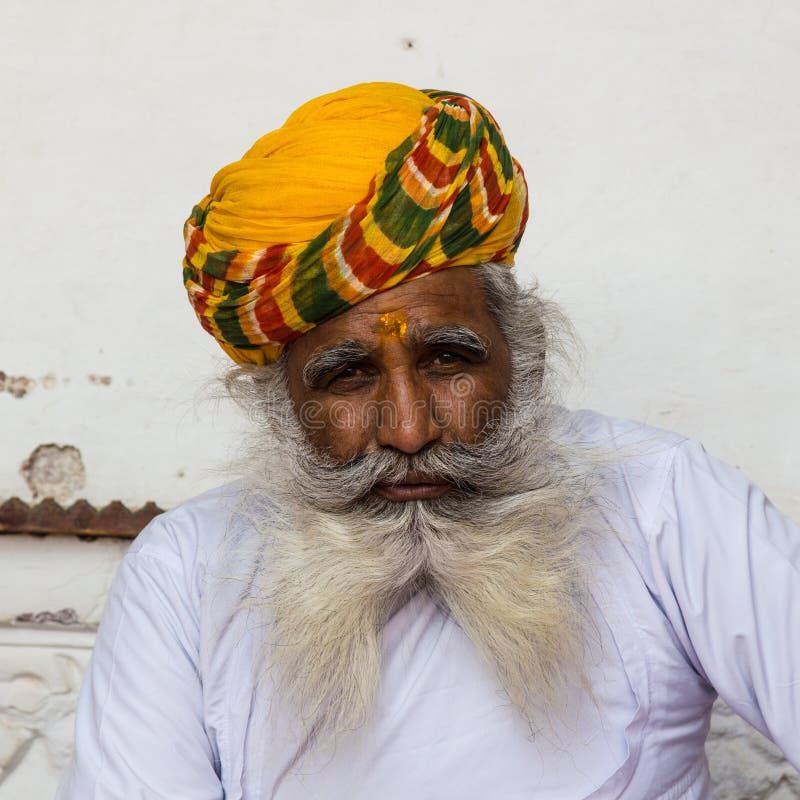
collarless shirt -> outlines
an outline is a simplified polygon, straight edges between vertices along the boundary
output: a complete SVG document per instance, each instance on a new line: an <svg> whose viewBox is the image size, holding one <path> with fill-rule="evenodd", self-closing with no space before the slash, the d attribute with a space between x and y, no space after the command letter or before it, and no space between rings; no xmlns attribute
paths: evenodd
<svg viewBox="0 0 800 800"><path fill-rule="evenodd" d="M708 455L699 443L673 433L587 411L569 412L583 442L624 451L603 482L602 513L612 534L592 541L593 634L587 646L592 697L576 686L552 722L531 731L514 711L455 620L425 593L418 593L394 613L381 633L382 675L374 715L365 727L339 740L335 749L295 763L300 741L254 668L264 627L241 603L249 572L227 569L225 554L252 536L245 523L234 524L230 511L235 485L210 491L153 520L133 543L115 575L79 699L74 754L55 800L229 800L296 799L401 800L565 799L698 800L711 797L704 747L712 704L718 693L742 717L776 743L797 768L800 755L800 528L781 514L741 472Z"/></svg>

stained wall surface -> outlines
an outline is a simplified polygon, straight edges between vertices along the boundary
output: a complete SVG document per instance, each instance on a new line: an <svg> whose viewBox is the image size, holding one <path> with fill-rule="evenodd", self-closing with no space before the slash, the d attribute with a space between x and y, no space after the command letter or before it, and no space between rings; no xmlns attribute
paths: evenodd
<svg viewBox="0 0 800 800"><path fill-rule="evenodd" d="M5 251L0 326L0 502L15 495L29 502L50 495L65 504L82 497L99 506L118 499L134 508L152 499L165 509L227 478L224 468L247 424L217 396L215 380L227 366L223 354L195 322L180 283L181 225L217 168L237 158L302 100L357 81L386 80L465 91L490 106L527 171L533 216L518 256L518 272L564 306L585 344L584 364L567 389L567 403L682 431L749 474L788 515L800 520L800 369L797 220L800 216L800 103L800 7L792 0L639 3L635 0L499 0L493 3L407 1L391 10L378 3L270 0L139 2L4 0L0 36L6 67L0 73L0 230ZM73 703L111 576L126 543L0 535L0 798L49 797L68 754ZM795 773L724 710L716 718L709 747L719 798L800 797ZM16 616L29 613L41 621L10 624Z"/></svg>

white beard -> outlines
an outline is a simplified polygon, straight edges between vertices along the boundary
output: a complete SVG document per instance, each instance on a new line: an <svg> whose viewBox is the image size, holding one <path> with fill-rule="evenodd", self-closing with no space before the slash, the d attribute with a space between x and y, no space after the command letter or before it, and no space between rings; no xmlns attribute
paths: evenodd
<svg viewBox="0 0 800 800"><path fill-rule="evenodd" d="M307 751L366 724L373 708L381 671L380 632L391 613L417 591L425 591L452 614L523 718L535 729L542 715L556 714L568 688L584 680L586 581L581 552L587 532L595 527L591 473L560 430L561 408L530 403L503 422L478 445L437 445L413 457L394 452L371 454L347 465L332 464L312 448L293 414L283 381L272 380L264 434L248 449L246 503L264 555L255 572L247 605L265 615L269 632L259 662L280 700L298 722ZM411 469L459 481L445 496L434 499L394 503L364 491L382 479L400 476Z"/></svg>

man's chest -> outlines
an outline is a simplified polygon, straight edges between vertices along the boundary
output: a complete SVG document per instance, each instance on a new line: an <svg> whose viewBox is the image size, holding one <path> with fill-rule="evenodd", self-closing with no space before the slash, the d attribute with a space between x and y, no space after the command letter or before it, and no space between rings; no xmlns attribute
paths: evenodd
<svg viewBox="0 0 800 800"><path fill-rule="evenodd" d="M655 796L704 798L703 721L698 717L697 730L676 743L660 733L663 703L651 673L665 669L665 654L649 654L638 625L621 606L607 607L596 623L588 661L593 696L576 686L560 715L545 715L530 729L480 662L465 633L424 595L418 595L390 620L382 636L383 669L379 694L372 720L364 729L338 738L336 745L306 753L296 726L269 694L268 680L255 689L240 679L233 688L232 675L247 673L248 648L242 646L208 684L208 693L228 695L206 706L220 717L210 727L219 733L222 778L228 798L293 800L303 798L460 798L580 798L651 797L632 786L652 787Z"/></svg>

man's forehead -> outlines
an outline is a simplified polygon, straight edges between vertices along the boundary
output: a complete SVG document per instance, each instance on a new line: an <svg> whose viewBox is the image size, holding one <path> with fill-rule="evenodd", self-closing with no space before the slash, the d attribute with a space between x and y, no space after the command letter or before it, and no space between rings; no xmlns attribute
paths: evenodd
<svg viewBox="0 0 800 800"><path fill-rule="evenodd" d="M391 340L402 339L412 346L421 340L426 332L434 328L449 326L462 326L470 328L482 338L492 338L494 324L487 308L481 283L474 271L468 268L453 267L403 283L391 289L379 292L337 316L312 329L292 343L289 355L290 361L303 364L312 354L343 342L359 342L371 350Z"/></svg>
<svg viewBox="0 0 800 800"><path fill-rule="evenodd" d="M408 282L378 293L320 326L318 330L321 335L338 337L344 332L358 331L380 335L390 332L406 334L416 329L438 325L471 322L487 313L481 283L470 269L452 268Z"/></svg>

